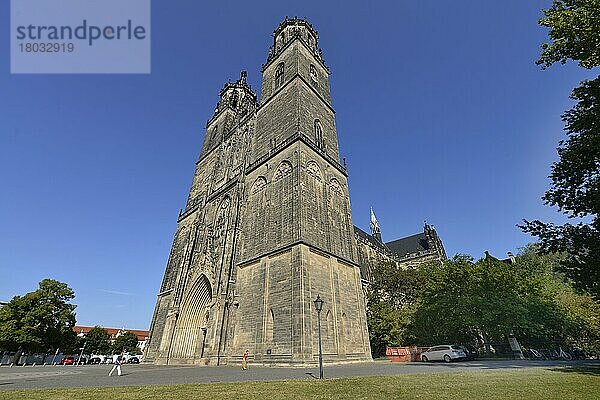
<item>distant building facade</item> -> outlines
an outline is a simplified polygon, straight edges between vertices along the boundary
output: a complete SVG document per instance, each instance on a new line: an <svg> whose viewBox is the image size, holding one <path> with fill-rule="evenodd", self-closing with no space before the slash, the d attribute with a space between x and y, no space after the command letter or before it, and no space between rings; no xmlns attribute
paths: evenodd
<svg viewBox="0 0 600 400"><path fill-rule="evenodd" d="M102 328L110 335L110 339L111 343L117 338L122 335L128 332L135 334L138 340L138 348L142 351L144 351L149 338L149 331L145 330L137 330L121 328ZM90 330L94 328L89 326L81 326L76 325L72 329L78 336L83 337L87 336Z"/></svg>

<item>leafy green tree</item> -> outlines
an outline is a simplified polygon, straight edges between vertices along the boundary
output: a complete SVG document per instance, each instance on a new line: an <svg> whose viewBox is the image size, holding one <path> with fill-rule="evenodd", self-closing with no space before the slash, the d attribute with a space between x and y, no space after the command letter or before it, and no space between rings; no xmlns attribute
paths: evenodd
<svg viewBox="0 0 600 400"><path fill-rule="evenodd" d="M505 341L506 335L512 332L518 327L526 325L526 308L520 293L522 283L521 277L514 268L510 268L504 263L494 259L485 259L474 263L471 257L461 255L449 260L442 266L430 268L431 277L424 289L418 302L413 325L419 344L452 343L487 345L492 342Z"/></svg>
<svg viewBox="0 0 600 400"><path fill-rule="evenodd" d="M371 350L374 357L385 355L386 347L405 345L413 341L412 333L409 328L411 323L414 306L427 275L424 268L414 269L415 268L406 269L398 268L394 263L382 262L374 268L367 292L367 319L369 330Z"/></svg>
<svg viewBox="0 0 600 400"><path fill-rule="evenodd" d="M368 304L367 313L372 352L374 356L384 355L386 346L411 345L427 346L444 343L470 344L490 351L489 343L507 343L507 336L513 333L523 345L538 348L562 346L572 346L594 351L600 350L600 304L591 296L576 291L560 270L565 256L558 254L541 254L536 246L532 245L523 250L511 264L489 257L476 261L468 255L459 255L442 263L425 264L415 269L400 269L392 263L382 263L374 268L367 296Z"/></svg>
<svg viewBox="0 0 600 400"><path fill-rule="evenodd" d="M92 354L106 354L111 350L110 336L108 332L103 328L99 326L94 326L88 333L85 338L86 346L87 351Z"/></svg>
<svg viewBox="0 0 600 400"><path fill-rule="evenodd" d="M550 29L549 36L552 42L543 44L540 58L536 63L546 68L557 62L564 64L570 59L579 61L580 67L591 68L600 64L600 43L598 39L600 35L600 0L554 0L552 5L548 10L543 10L545 17L539 20L539 24Z"/></svg>
<svg viewBox="0 0 600 400"><path fill-rule="evenodd" d="M479 347L484 346L489 351L487 344L505 342L508 335L513 333L523 345L540 347L567 346L580 346L584 343L594 343L599 338L598 315L593 313L600 307L590 296L578 294L556 269L562 259L555 254L537 255L534 248L529 248L516 257L515 263L509 264L493 258L486 258L475 262L467 256L458 256L441 266L430 266L429 271L431 278L422 291L416 307L411 327L419 344L450 343L474 344Z"/></svg>
<svg viewBox="0 0 600 400"><path fill-rule="evenodd" d="M39 283L39 287L36 291L28 293L23 296L16 296L6 305L0 309L0 347L6 350L16 351L19 356L22 352L33 353L42 353L54 351L59 348L64 349L69 349L77 346L77 338L72 329L75 323L75 315L74 310L76 305L68 303L74 298L74 292L67 284L51 279L44 279Z"/></svg>
<svg viewBox="0 0 600 400"><path fill-rule="evenodd" d="M136 335L130 332L126 332L116 338L112 345L112 350L114 354L120 353L123 351L132 353L136 353L140 352L138 345L138 340Z"/></svg>
<svg viewBox="0 0 600 400"><path fill-rule="evenodd" d="M538 221L525 221L521 228L540 239L541 250L547 252L563 252L566 256L559 267L577 286L600 298L600 100L600 77L585 81L572 91L571 99L577 102L575 106L562 115L568 139L560 142L558 149L559 160L553 164L550 176L552 186L543 197L545 204L556 207L570 218L580 219L579 223L558 225ZM552 42L543 44L541 56L537 63L546 68L557 62L564 63L568 60L578 61L580 66L590 69L600 65L600 0L554 0L551 8L544 10L545 17L538 22L550 29L549 36Z"/></svg>

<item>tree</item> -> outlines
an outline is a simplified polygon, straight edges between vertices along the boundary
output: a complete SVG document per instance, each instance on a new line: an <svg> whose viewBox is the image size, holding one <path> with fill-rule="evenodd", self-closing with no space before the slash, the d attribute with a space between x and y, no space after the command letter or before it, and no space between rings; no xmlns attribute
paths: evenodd
<svg viewBox="0 0 600 400"><path fill-rule="evenodd" d="M19 356L23 352L50 352L59 348L64 349L76 346L77 337L72 329L75 323L75 315L74 310L76 305L68 303L74 298L74 292L67 284L51 279L44 279L39 283L39 287L36 291L28 293L23 296L16 296L6 305L0 309L0 347L6 350L16 351Z"/></svg>
<svg viewBox="0 0 600 400"><path fill-rule="evenodd" d="M545 17L539 20L540 25L550 28L549 35L552 42L542 44L542 52L537 64L546 69L556 62L564 64L569 60L578 60L581 67L591 68L600 64L600 43L598 39L600 34L600 0L554 0L552 5L548 10L543 10Z"/></svg>
<svg viewBox="0 0 600 400"><path fill-rule="evenodd" d="M111 346L109 333L103 328L99 326L95 326L88 332L85 338L86 345L86 349L92 354L107 354L110 350Z"/></svg>
<svg viewBox="0 0 600 400"><path fill-rule="evenodd" d="M506 335L525 325L527 312L521 293L522 277L515 268L510 268L504 263L494 259L484 259L474 263L472 258L467 256L457 256L438 267L431 270L431 278L426 285L418 302L413 323L414 330L420 344L424 345L434 343L451 343L472 344L489 348L491 342L505 342Z"/></svg>
<svg viewBox="0 0 600 400"><path fill-rule="evenodd" d="M410 326L415 303L427 278L427 267L405 269L397 267L395 263L389 262L382 262L373 269L371 280L367 292L367 317L372 355L376 357L385 355L386 347L406 345L414 341Z"/></svg>
<svg viewBox="0 0 600 400"><path fill-rule="evenodd" d="M132 353L136 353L140 352L138 345L138 340L136 335L130 332L126 332L116 338L112 345L113 354L120 353L123 351Z"/></svg>
<svg viewBox="0 0 600 400"><path fill-rule="evenodd" d="M559 160L553 164L550 176L551 186L543 198L545 204L556 207L570 218L581 219L577 224L566 223L562 225L526 220L520 228L540 239L541 250L547 252L564 252L566 256L559 268L581 288L600 298L600 89L600 76L592 80L584 81L572 93L571 97L576 103L574 107L563 114L562 118L568 138L560 142L558 149ZM549 36L552 42L543 44L541 56L537 62L545 69L557 62L564 63L568 60L578 61L580 66L590 69L600 65L600 0L554 0L552 7L544 11L545 17L538 22L543 26L550 28Z"/></svg>
<svg viewBox="0 0 600 400"><path fill-rule="evenodd" d="M526 346L544 347L593 345L600 337L598 317L594 312L600 310L600 305L589 296L577 293L556 269L562 258L556 254L538 255L535 248L529 247L516 257L516 263L508 264L493 258L486 258L475 262L467 256L458 256L438 267L430 267L431 278L422 291L416 306L411 327L419 344L448 343L472 344L478 347L485 346L489 352L489 343L505 343L508 335L513 334Z"/></svg>

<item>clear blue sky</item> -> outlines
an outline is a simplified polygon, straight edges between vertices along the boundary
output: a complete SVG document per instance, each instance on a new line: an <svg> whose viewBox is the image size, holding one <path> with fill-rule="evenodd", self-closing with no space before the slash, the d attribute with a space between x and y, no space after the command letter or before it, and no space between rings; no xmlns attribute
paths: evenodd
<svg viewBox="0 0 600 400"><path fill-rule="evenodd" d="M285 15L307 17L319 32L325 59L332 71L331 82L341 153L348 160L354 224L368 230L369 206L375 207L385 241L420 232L424 219L435 225L449 254L468 253L479 258L486 249L499 257L533 240L514 226L523 218L562 221L562 217L541 202L557 143L563 136L560 114L570 106L569 91L590 74L569 65L542 71L534 63L547 32L536 24L541 10L551 1L376 1L214 2L153 0L151 75L9 75L9 1L0 2L0 87L0 301L35 289L37 282L48 276L68 283L75 291L79 324L148 329L175 228L178 211L184 205L203 138L203 127L211 114L224 81L238 78L240 69L247 69L250 84L260 90L260 66L265 60L273 31Z"/></svg>

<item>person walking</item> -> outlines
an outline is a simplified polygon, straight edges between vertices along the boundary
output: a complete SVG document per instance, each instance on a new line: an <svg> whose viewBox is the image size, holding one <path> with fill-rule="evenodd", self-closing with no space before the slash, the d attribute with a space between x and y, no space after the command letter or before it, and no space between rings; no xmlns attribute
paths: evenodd
<svg viewBox="0 0 600 400"><path fill-rule="evenodd" d="M111 376L114 371L117 370L118 377L122 375L122 371L121 366L123 361L123 357L124 353L122 352L121 354L117 356L114 362L114 364L111 370L108 375L109 376Z"/></svg>
<svg viewBox="0 0 600 400"><path fill-rule="evenodd" d="M247 370L247 362L249 353L248 350L246 350L243 355L242 358L242 370Z"/></svg>

